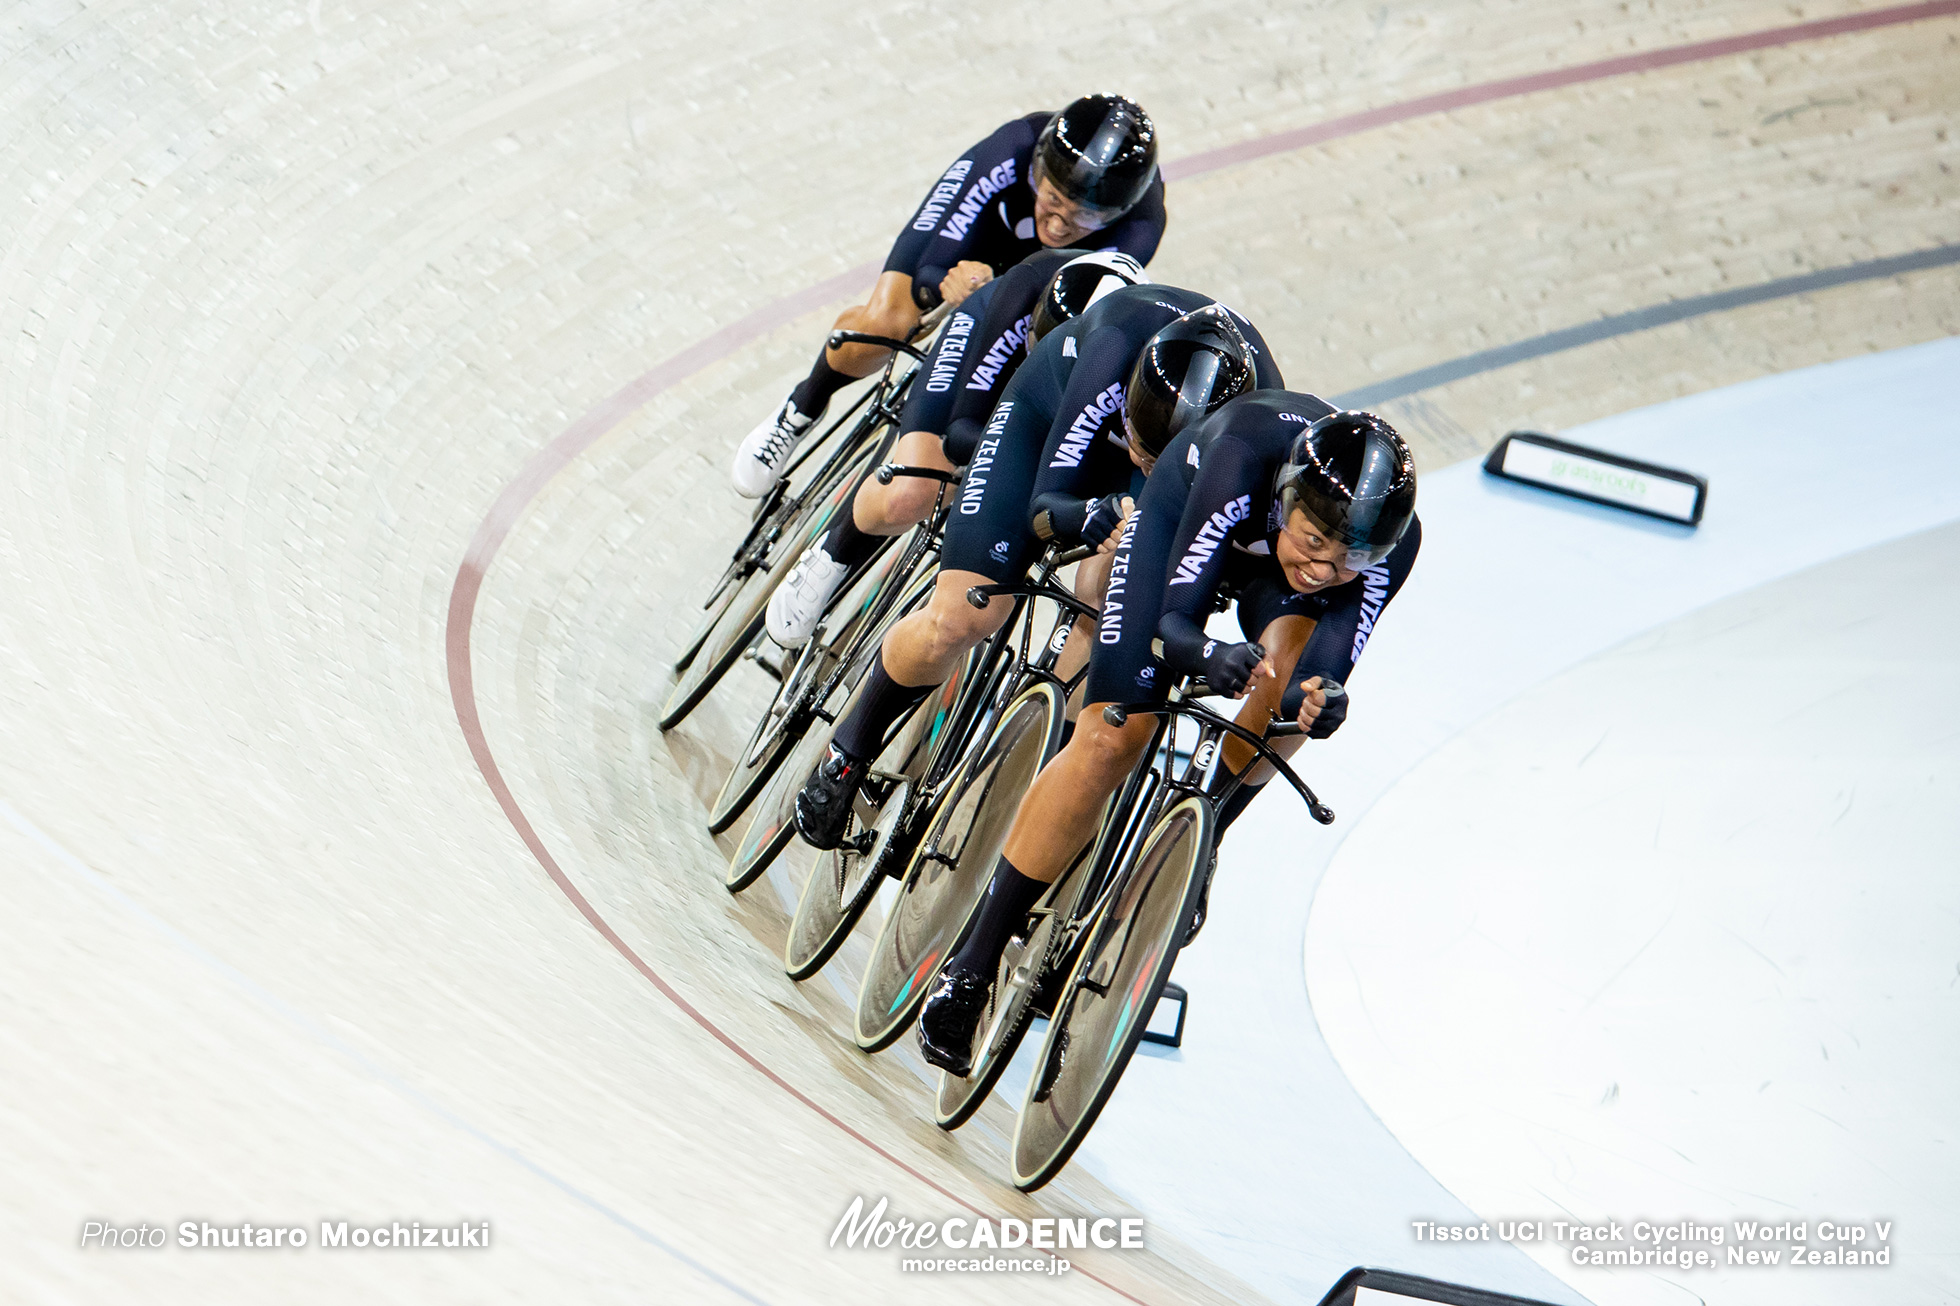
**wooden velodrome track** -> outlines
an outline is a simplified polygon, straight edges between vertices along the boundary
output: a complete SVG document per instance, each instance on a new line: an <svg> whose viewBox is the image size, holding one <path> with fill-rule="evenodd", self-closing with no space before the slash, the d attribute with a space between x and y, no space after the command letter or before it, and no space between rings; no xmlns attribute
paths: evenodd
<svg viewBox="0 0 1960 1306"><path fill-rule="evenodd" d="M1223 297L1259 322L1295 383L1335 394L1614 314L1942 248L1953 242L1960 5L1536 4L903 7L342 4L12 4L0 29L4 506L0 506L0 870L5 882L0 1296L29 1300L992 1300L1251 1301L1253 1294L1160 1229L1148 1254L1087 1256L1064 1278L900 1275L893 1257L824 1248L838 1213L860 1193L915 1215L1124 1210L1079 1168L1032 1200L1006 1190L988 1127L941 1136L905 1054L859 1057L833 990L780 976L781 912L761 894L730 901L700 807L756 690L735 683L667 741L651 725L688 607L743 516L724 476L733 441L780 394L937 166L1001 118L1108 85L1151 107L1173 161L1172 227L1152 274ZM1508 426L1554 427L1766 373L1960 331L1952 261L1612 336L1384 401L1432 469L1477 453ZM458 1220L495 1222L489 1255L81 1253L82 1222Z"/></svg>

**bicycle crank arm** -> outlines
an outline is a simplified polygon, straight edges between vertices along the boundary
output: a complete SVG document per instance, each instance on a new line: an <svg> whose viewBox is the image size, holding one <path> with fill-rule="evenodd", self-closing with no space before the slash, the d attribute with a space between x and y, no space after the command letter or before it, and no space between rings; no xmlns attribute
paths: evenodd
<svg viewBox="0 0 1960 1306"><path fill-rule="evenodd" d="M765 672L780 683L785 678L785 670L781 661L771 661L764 653L762 643L751 647L744 655L748 660L752 661Z"/></svg>

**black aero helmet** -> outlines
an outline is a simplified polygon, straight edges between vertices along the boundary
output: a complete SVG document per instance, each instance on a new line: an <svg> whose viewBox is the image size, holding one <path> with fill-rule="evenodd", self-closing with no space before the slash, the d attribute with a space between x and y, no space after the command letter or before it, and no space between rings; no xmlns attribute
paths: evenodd
<svg viewBox="0 0 1960 1306"><path fill-rule="evenodd" d="M1143 348L1131 370L1126 390L1124 421L1143 452L1154 459L1181 430L1254 386L1253 350L1230 313L1222 305L1212 304L1184 314L1157 332Z"/></svg>
<svg viewBox="0 0 1960 1306"><path fill-rule="evenodd" d="M1416 474L1412 456L1404 440L1388 422L1371 413L1347 410L1323 416L1295 438L1287 459L1278 472L1275 488L1285 523L1298 508L1348 549L1347 570L1359 571L1380 561L1397 544L1415 514Z"/></svg>
<svg viewBox="0 0 1960 1306"><path fill-rule="evenodd" d="M1082 255L1069 261L1057 270L1038 299L1033 315L1029 348L1057 326L1079 315L1108 294L1127 285L1147 283L1149 279L1140 265L1128 255L1115 252L1099 252Z"/></svg>
<svg viewBox="0 0 1960 1306"><path fill-rule="evenodd" d="M1083 219L1100 227L1116 219L1142 199L1157 174L1157 144L1153 124L1141 106L1123 96L1096 94L1077 99L1052 118L1037 141L1033 158L1033 179L1036 184L1045 177L1068 199L1083 207Z"/></svg>

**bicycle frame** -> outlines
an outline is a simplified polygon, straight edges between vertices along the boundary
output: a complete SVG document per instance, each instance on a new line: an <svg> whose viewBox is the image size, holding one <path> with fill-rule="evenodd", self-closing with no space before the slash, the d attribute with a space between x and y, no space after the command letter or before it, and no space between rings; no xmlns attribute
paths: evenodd
<svg viewBox="0 0 1960 1306"><path fill-rule="evenodd" d="M1173 688L1166 702L1104 705L1103 714L1109 725L1120 727L1133 715L1152 715L1158 719L1150 742L1108 810L1124 814L1121 820L1104 819L1080 890L1073 895L1074 907L1058 925L1049 968L1067 970L1078 948L1091 941L1085 932L1092 923L1104 920L1108 902L1122 890L1124 878L1115 870L1133 865L1137 846L1171 804L1193 794L1206 799L1216 811L1234 794L1261 759L1268 762L1305 800L1316 822L1329 825L1336 817L1298 777L1268 741L1302 733L1295 722L1274 722L1259 736L1204 706L1199 700L1210 692L1202 681L1188 680ZM1242 771L1219 780L1225 735L1235 736L1252 746L1255 756ZM1180 767L1175 746L1175 721L1189 717L1200 726L1199 740Z"/></svg>
<svg viewBox="0 0 1960 1306"><path fill-rule="evenodd" d="M861 446L856 440L832 440L863 410L870 409L850 429L854 432L888 425L896 431L909 387L926 355L909 343L853 332L833 332L830 345L855 342L880 345L891 350L877 382L798 450L770 490L757 503L749 528L701 606L709 609L730 582L758 568L789 522L794 520L812 488L827 486ZM818 470L792 494L792 478L822 450L828 450ZM909 358L913 365L893 379L901 358ZM920 331L937 325L937 319L921 322Z"/></svg>
<svg viewBox="0 0 1960 1306"><path fill-rule="evenodd" d="M983 609L993 597L1013 597L1014 607L1005 623L978 648L982 671L955 709L955 727L971 722L969 729L948 731L945 740L961 739L960 748L943 748L932 758L920 790L930 802L946 785L955 784L978 749L971 746L988 740L1008 704L1035 680L1047 680L1059 686L1065 699L1087 675L1086 666L1065 680L1052 673L1068 631L1080 616L1097 617L1099 611L1054 582L1056 572L1091 553L1085 548L1058 553L1051 551L1038 562L1033 579L1010 584L990 584L969 588L967 599ZM1031 657L1037 599L1050 600L1061 610L1037 653Z"/></svg>

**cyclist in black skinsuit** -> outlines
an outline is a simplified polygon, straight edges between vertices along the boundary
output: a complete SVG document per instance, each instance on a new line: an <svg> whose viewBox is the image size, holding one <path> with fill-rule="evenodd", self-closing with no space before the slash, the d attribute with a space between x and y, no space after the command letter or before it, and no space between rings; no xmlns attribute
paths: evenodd
<svg viewBox="0 0 1960 1306"><path fill-rule="evenodd" d="M848 825L851 802L888 729L954 670L962 656L998 628L1012 610L1012 600L997 596L981 611L965 598L970 586L1016 580L1050 539L1112 551L1136 469L1145 469L1175 431L1244 390L1283 383L1257 328L1201 294L1164 286L1142 285L1114 291L1093 308L1047 333L1000 400L969 464L942 545L939 577L928 607L892 627L852 710L839 722L830 747L796 799L796 823L806 841L819 848L835 847ZM1031 515L1030 503L1039 490L1043 505Z"/></svg>
<svg viewBox="0 0 1960 1306"><path fill-rule="evenodd" d="M1298 720L1311 738L1326 738L1345 720L1348 697L1324 693L1325 680L1346 681L1385 608L1405 582L1420 547L1413 462L1398 433L1370 413L1339 413L1311 394L1266 390L1237 398L1167 446L1117 544L1077 731L1039 775L1023 801L969 937L946 964L921 1013L921 1045L928 1061L961 1075L1003 948L1041 894L1094 835L1104 802L1122 783L1148 743L1155 721L1139 714L1119 728L1102 719L1101 704L1163 701L1170 681L1183 674L1201 674L1218 693L1249 697L1239 724L1260 731L1273 712ZM1204 628L1218 595L1235 594L1243 643L1213 639ZM1241 786L1220 814L1219 837L1257 794L1262 781ZM1241 771L1252 753L1236 740L1226 747L1226 765Z"/></svg>
<svg viewBox="0 0 1960 1306"><path fill-rule="evenodd" d="M1038 306L1048 327L1073 316L1118 287L1148 281L1139 264L1123 254L1041 250L979 289L952 313L909 392L890 462L951 472L967 462L994 405L1030 350ZM801 556L769 600L766 625L771 639L786 648L798 648L808 639L843 580L875 551L881 537L899 534L931 514L939 487L933 480L902 476L883 486L868 474L854 493L852 512L838 514L825 536Z"/></svg>
<svg viewBox="0 0 1960 1306"><path fill-rule="evenodd" d="M977 288L1042 247L1117 251L1147 265L1164 233L1165 215L1154 128L1141 107L1120 96L1092 95L1076 100L1059 113L1038 113L1010 121L961 156L935 184L895 244L867 304L839 316L836 327L903 340L917 326L922 313L943 302L956 308ZM778 478L796 442L814 424L838 389L882 365L886 350L855 343L821 353L811 371L773 415L750 432L738 451L730 474L740 494L760 498Z"/></svg>

